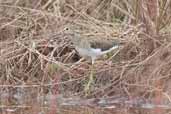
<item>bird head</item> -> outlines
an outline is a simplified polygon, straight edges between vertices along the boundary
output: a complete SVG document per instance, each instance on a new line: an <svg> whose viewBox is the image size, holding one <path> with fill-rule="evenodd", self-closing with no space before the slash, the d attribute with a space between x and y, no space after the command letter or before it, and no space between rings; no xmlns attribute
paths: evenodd
<svg viewBox="0 0 171 114"><path fill-rule="evenodd" d="M71 27L67 26L65 28L64 26L63 33L66 35L70 35L74 34L74 32Z"/></svg>
<svg viewBox="0 0 171 114"><path fill-rule="evenodd" d="M64 35L65 35L70 38L73 44L76 45L80 42L80 32L79 34L78 29L77 31L74 27L70 26L66 26L63 30Z"/></svg>

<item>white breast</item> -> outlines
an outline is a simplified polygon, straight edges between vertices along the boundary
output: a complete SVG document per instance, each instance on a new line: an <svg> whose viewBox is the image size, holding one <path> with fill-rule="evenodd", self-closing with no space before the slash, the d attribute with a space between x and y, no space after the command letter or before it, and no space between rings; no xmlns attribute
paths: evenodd
<svg viewBox="0 0 171 114"><path fill-rule="evenodd" d="M100 55L102 55L102 53L101 49L85 48L80 48L76 47L76 49L79 53L80 55L85 56L92 57L96 57Z"/></svg>
<svg viewBox="0 0 171 114"><path fill-rule="evenodd" d="M119 45L118 47L117 45L113 47L108 50L104 51L103 51L99 48L96 49L92 48L86 48L76 47L76 49L79 53L80 55L86 57L97 58L97 57L105 54L119 47Z"/></svg>

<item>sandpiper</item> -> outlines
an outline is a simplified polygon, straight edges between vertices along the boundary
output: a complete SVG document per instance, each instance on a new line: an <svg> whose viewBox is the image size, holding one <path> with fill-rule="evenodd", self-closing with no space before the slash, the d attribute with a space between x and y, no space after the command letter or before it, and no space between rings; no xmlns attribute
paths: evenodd
<svg viewBox="0 0 171 114"><path fill-rule="evenodd" d="M92 65L93 64L94 64L96 59L103 55L112 51L113 50L118 48L122 42L117 39L112 39L108 40L105 38L94 36L93 38L87 37L86 36L79 33L72 28L71 27L67 27L65 28L64 29L64 34L69 35L71 39L71 41L73 44L76 50L82 57L87 58L91 58Z"/></svg>

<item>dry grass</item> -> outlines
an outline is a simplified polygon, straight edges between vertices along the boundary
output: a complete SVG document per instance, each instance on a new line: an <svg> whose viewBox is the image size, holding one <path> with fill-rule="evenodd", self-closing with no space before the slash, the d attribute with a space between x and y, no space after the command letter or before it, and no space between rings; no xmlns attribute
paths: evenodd
<svg viewBox="0 0 171 114"><path fill-rule="evenodd" d="M107 114L122 113L127 114L138 113L136 114L170 113L171 91L170 85L171 77L171 42L170 25L171 19L170 6L171 2L168 0L158 0L158 3L153 4L155 0L151 0L148 5L146 0L59 0L0 0L0 94L0 113L4 114L9 113L25 113L46 113L55 114L55 112L59 112L63 114L73 113L74 114ZM64 27L69 24L76 25L83 34L98 36L105 36L111 38L117 38L126 42L124 46L117 51L108 55L101 59L96 61L92 74L91 67L92 67L88 61L78 61L82 58L76 52L69 38L61 33ZM118 108L108 109L111 105L99 106L97 101L102 98L106 98L113 96L119 99L123 97L130 100L131 103L139 102L139 100L144 99L149 103L156 105L161 104L168 106L167 110L154 107L148 109L140 107L144 102L138 105L130 106L126 103L122 102L112 104ZM70 106L66 98L73 98L72 105L74 105L74 99L80 99L80 106ZM93 80L89 88L88 93L85 89L90 75L93 75ZM68 103L69 106L63 106L62 102ZM87 100L82 103L82 99ZM89 99L94 99L90 102Z"/></svg>

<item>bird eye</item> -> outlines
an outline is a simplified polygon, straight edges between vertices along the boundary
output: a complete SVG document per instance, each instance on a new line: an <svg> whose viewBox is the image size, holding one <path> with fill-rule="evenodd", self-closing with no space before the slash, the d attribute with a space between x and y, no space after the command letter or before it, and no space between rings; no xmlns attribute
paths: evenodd
<svg viewBox="0 0 171 114"><path fill-rule="evenodd" d="M69 29L70 28L66 28L64 29L68 31Z"/></svg>

